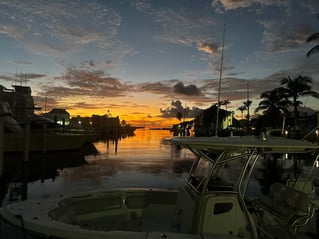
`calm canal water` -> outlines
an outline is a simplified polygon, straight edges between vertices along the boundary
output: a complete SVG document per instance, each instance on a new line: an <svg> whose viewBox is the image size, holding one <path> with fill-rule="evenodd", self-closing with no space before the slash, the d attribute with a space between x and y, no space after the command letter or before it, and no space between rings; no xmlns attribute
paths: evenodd
<svg viewBox="0 0 319 239"><path fill-rule="evenodd" d="M30 154L30 161L27 165L22 164L22 155L15 155L5 156L5 180L3 180L1 188L1 199L3 206L13 201L25 199L37 199L58 196L62 194L68 194L99 189L104 189L122 187L139 187L168 188L173 189L177 188L184 183L191 164L194 157L192 153L184 149L179 149L174 146L167 144L163 139L172 136L171 132L164 130L159 130L137 129L134 136L127 137L116 140L107 140L94 143L97 152L86 153L82 152L58 153L53 153L44 155L38 154Z"/></svg>

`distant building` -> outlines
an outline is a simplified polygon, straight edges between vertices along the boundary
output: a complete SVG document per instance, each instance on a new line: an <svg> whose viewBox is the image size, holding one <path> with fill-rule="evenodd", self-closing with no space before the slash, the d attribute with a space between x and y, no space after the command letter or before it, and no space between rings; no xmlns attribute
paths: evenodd
<svg viewBox="0 0 319 239"><path fill-rule="evenodd" d="M202 136L215 135L216 127L217 119L216 121L217 113L217 107L216 105L212 105L212 106L200 112L200 114L195 118L194 123L194 131L195 136ZM216 130L219 132L225 129L233 124L233 116L232 112L221 109L219 109L218 129Z"/></svg>
<svg viewBox="0 0 319 239"><path fill-rule="evenodd" d="M70 124L70 114L65 110L67 109L60 109L54 108L56 109L52 109L50 112L43 114L43 116L53 121L53 122L63 126L66 126Z"/></svg>
<svg viewBox="0 0 319 239"><path fill-rule="evenodd" d="M207 136L214 135L216 130L217 106L213 104L212 106L200 112L197 117L190 121L185 121L180 123L173 126L172 130L174 135L183 136ZM228 127L233 125L235 120L231 111L227 111L219 108L219 116L218 127L217 131L220 133L228 129Z"/></svg>
<svg viewBox="0 0 319 239"><path fill-rule="evenodd" d="M92 125L92 126L94 129L96 131L108 134L118 134L119 129L120 125L120 120L118 116L116 117L108 117L105 115L101 116L97 115L92 115L91 119Z"/></svg>
<svg viewBox="0 0 319 239"><path fill-rule="evenodd" d="M80 117L82 116L73 117L70 119L71 125L70 123L71 128L81 129L93 131L100 134L114 135L118 135L119 134L121 125L120 124L120 120L118 116L116 117L110 117L107 115L93 115L90 117Z"/></svg>

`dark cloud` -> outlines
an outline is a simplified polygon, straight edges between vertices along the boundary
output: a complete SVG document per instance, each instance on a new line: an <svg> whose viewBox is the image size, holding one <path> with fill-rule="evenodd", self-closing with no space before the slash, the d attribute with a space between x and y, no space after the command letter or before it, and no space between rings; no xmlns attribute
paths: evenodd
<svg viewBox="0 0 319 239"><path fill-rule="evenodd" d="M165 96L165 98L173 99L174 103L176 98L183 97L197 106L206 106L217 102L219 83L219 79L207 79L205 80L196 80L194 84L184 85L187 84L179 80L174 80L152 83L145 83L136 87L136 89L146 92ZM288 74L284 72L280 72L269 76L263 79L248 79L233 77L226 77L221 80L221 100L229 99L231 101L245 100L247 95L247 87L249 87L250 97L253 98L258 99L263 91L270 90L280 86L280 80Z"/></svg>
<svg viewBox="0 0 319 239"><path fill-rule="evenodd" d="M147 83L139 84L138 86L138 90L142 92L147 92L157 94L166 94L170 92L171 90L171 86L169 84L162 82L156 82L152 83Z"/></svg>
<svg viewBox="0 0 319 239"><path fill-rule="evenodd" d="M34 79L46 77L46 75L44 74L27 73L23 74L20 76L23 77L27 79Z"/></svg>
<svg viewBox="0 0 319 239"><path fill-rule="evenodd" d="M182 115L182 117L189 118L193 118L197 116L200 111L200 109L196 107L192 107L192 108L186 106L186 104L183 108L183 103L179 100L174 100L176 101L171 101L171 105L164 109L160 108L161 117L166 118L175 118L177 117L177 113L181 113Z"/></svg>
<svg viewBox="0 0 319 239"><path fill-rule="evenodd" d="M102 104L97 105L96 103L89 103L85 101L81 101L79 102L75 102L72 104L68 105L68 109L91 109L104 108L105 110L105 112L107 112L107 108L111 108L110 107Z"/></svg>
<svg viewBox="0 0 319 239"><path fill-rule="evenodd" d="M221 89L220 94L221 100L227 99L231 101L244 101L247 96L247 89L249 92L250 98L255 99L259 99L261 93L268 90L271 90L280 86L280 80L288 75L284 71L279 73L271 75L262 79L248 79L232 77L226 77L222 79L221 84ZM201 88L203 93L209 98L210 95L211 102L217 102L218 91L219 85L219 79L208 79L202 81L203 84Z"/></svg>
<svg viewBox="0 0 319 239"><path fill-rule="evenodd" d="M34 79L38 79L46 77L46 75L45 74L27 73L22 73L24 74L8 75L0 75L0 79L1 79L8 82L28 82Z"/></svg>
<svg viewBox="0 0 319 239"><path fill-rule="evenodd" d="M183 82L177 82L173 87L173 89L174 93L175 93L188 96L199 96L203 94L201 92L195 85L191 84L187 86L185 86Z"/></svg>
<svg viewBox="0 0 319 239"><path fill-rule="evenodd" d="M43 90L46 91L46 95L52 95L58 97L82 96L93 97L116 97L125 96L129 92L133 90L133 86L121 82L121 80L110 76L102 71L94 68L95 64L93 61L83 62L80 66L67 66L64 74L60 77L56 77L52 85L47 85L43 86ZM56 86L55 82L60 82L60 84Z"/></svg>

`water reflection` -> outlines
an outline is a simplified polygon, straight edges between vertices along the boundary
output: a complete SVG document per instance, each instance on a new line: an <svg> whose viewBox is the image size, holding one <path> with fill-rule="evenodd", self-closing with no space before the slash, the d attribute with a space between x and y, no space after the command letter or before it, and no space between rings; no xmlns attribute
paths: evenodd
<svg viewBox="0 0 319 239"><path fill-rule="evenodd" d="M0 202L4 205L16 200L44 198L79 192L120 187L149 187L174 189L184 185L187 174L195 156L188 150L175 145L167 144L164 138L171 137L171 132L163 130L158 131L140 129L135 131L135 136L115 139L105 139L95 143L93 150L85 151L39 154L31 154L29 163L23 163L23 154L5 155L4 174L1 180L0 195ZM308 169L307 161L302 158L295 158L294 162L289 164L289 160L284 159L277 161L268 158L263 161L258 162L247 190L248 193L255 196L268 191L270 185L274 180L284 181L289 177L296 177L300 168L305 175ZM236 171L242 164L237 162L229 168ZM303 167L297 168L298 164Z"/></svg>
<svg viewBox="0 0 319 239"><path fill-rule="evenodd" d="M0 204L4 199L8 202L19 200L24 200L28 198L28 185L34 182L38 182L42 183L48 180L54 181L56 177L59 177L59 170L64 168L80 166L86 164L83 151L72 151L72 152L54 153L49 153L45 154L39 153L29 153L30 160L27 162L23 162L23 153L7 154L5 155L4 160L3 176L1 178L1 187Z"/></svg>
<svg viewBox="0 0 319 239"><path fill-rule="evenodd" d="M181 150L178 146L166 144L163 139L167 137L171 137L171 132L163 130L158 131L138 129L134 137L123 138L116 140L100 141L94 144L99 153L95 155L87 155L85 158L88 164L80 168L72 168L64 169L61 173L66 181L70 183L74 183L84 179L92 188L129 187L151 187L176 188L184 183L188 171L191 165L194 155L186 150ZM88 185L81 185L85 187Z"/></svg>
<svg viewBox="0 0 319 239"><path fill-rule="evenodd" d="M167 137L171 137L171 132L163 130L158 131L141 129L136 131L135 136L113 139L104 139L94 144L94 150L83 152L84 151L40 154L31 153L29 163L23 163L23 155L18 154L5 156L4 173L1 184L0 199L4 205L16 200L31 199L35 199L47 197L54 197L62 194L75 193L82 191L105 188L124 187L143 187L176 188L185 183L186 176L192 162L194 155L187 150L166 144L163 138Z"/></svg>

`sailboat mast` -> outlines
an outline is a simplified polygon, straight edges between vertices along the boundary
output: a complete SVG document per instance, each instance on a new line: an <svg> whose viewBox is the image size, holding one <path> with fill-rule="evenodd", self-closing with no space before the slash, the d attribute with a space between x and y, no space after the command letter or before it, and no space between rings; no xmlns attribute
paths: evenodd
<svg viewBox="0 0 319 239"><path fill-rule="evenodd" d="M215 135L216 137L218 136L219 118L220 103L221 89L221 84L222 76L223 66L224 50L225 32L225 25L224 23L223 30L222 48L221 60L220 73L219 81L218 94L217 106L216 121Z"/></svg>

